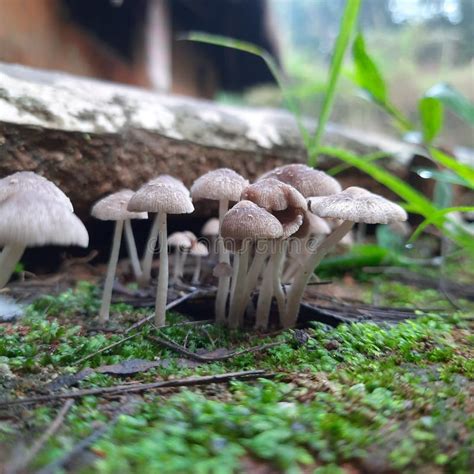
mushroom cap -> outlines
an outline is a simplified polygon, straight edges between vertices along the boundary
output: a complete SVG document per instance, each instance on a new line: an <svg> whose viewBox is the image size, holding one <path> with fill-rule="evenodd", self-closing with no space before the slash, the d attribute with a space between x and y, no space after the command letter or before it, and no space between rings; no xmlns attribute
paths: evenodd
<svg viewBox="0 0 474 474"><path fill-rule="evenodd" d="M4 178L0 179L0 203L14 194L21 192L32 192L44 195L50 199L59 202L68 208L70 212L73 212L73 207L71 201L54 183L43 177L31 171L20 171L12 174Z"/></svg>
<svg viewBox="0 0 474 474"><path fill-rule="evenodd" d="M0 246L16 243L28 247L49 245L76 245L87 248L89 240L88 232L77 216L70 211L68 207L57 201L52 201L47 197L34 191L27 191L11 196L0 203Z"/></svg>
<svg viewBox="0 0 474 474"><path fill-rule="evenodd" d="M135 191L125 189L112 194L111 194L100 200L92 207L91 214L94 217L101 220L108 220L115 221L133 219L147 219L149 215L145 212L131 212L127 210L128 204Z"/></svg>
<svg viewBox="0 0 474 474"><path fill-rule="evenodd" d="M181 180L170 175L164 174L163 174L149 181L149 183L160 183L167 184L171 186L174 186L178 188L184 193L188 195L190 195L189 189L187 188Z"/></svg>
<svg viewBox="0 0 474 474"><path fill-rule="evenodd" d="M206 257L210 254L206 246L202 242L196 241L192 246L190 250L190 255L196 256L199 257Z"/></svg>
<svg viewBox="0 0 474 474"><path fill-rule="evenodd" d="M249 182L233 170L226 168L219 168L203 175L194 182L191 188L191 195L194 200L204 199L219 200L239 201L243 189L249 185Z"/></svg>
<svg viewBox="0 0 474 474"><path fill-rule="evenodd" d="M192 231L186 230L187 231L183 231L183 234L188 237L192 244L193 243L197 241L197 237Z"/></svg>
<svg viewBox="0 0 474 474"><path fill-rule="evenodd" d="M278 219L264 209L250 201L244 200L239 202L225 214L222 225L221 232L222 237L237 240L251 239L252 240L281 238L283 234L283 228Z"/></svg>
<svg viewBox="0 0 474 474"><path fill-rule="evenodd" d="M155 180L154 180L143 185L132 197L129 202L127 209L133 212L163 212L167 214L179 214L190 213L194 211L194 207L188 194L184 193L179 186L174 185Z"/></svg>
<svg viewBox="0 0 474 474"><path fill-rule="evenodd" d="M261 176L258 181L270 178L276 179L292 186L300 192L304 197L317 196L322 196L334 194L343 190L337 180L322 171L315 169L303 164L289 164L270 171Z"/></svg>
<svg viewBox="0 0 474 474"><path fill-rule="evenodd" d="M309 203L311 211L321 217L326 217L340 219L347 221L358 222L386 224L396 221L405 221L407 217L406 211L398 205L378 195L357 187L351 187L340 193L329 196L321 197L314 197L310 198Z"/></svg>
<svg viewBox="0 0 474 474"><path fill-rule="evenodd" d="M191 248L192 244L192 242L190 238L183 232L174 232L168 236L167 242L170 247L177 247L183 249L187 249Z"/></svg>
<svg viewBox="0 0 474 474"><path fill-rule="evenodd" d="M304 197L295 188L276 179L272 178L257 181L257 182L246 187L242 192L241 199L252 201L259 206L264 208L269 211L281 211L291 207L303 209L307 209L307 203Z"/></svg>
<svg viewBox="0 0 474 474"><path fill-rule="evenodd" d="M220 225L219 220L218 218L210 218L204 225L201 230L201 234L205 236L215 236L219 235L219 229Z"/></svg>

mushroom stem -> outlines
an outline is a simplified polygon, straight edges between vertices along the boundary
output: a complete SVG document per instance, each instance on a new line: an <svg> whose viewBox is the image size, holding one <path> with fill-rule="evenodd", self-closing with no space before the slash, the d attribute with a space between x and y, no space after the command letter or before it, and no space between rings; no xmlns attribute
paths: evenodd
<svg viewBox="0 0 474 474"><path fill-rule="evenodd" d="M273 265L273 292L275 296L277 303L280 318L282 318L286 311L286 296L283 290L281 281L284 261L286 250L286 241L279 239L276 243L275 255Z"/></svg>
<svg viewBox="0 0 474 474"><path fill-rule="evenodd" d="M326 237L320 243L306 261L301 272L297 274L290 287L288 294L286 312L281 318L282 326L285 328L292 327L296 322L302 297L306 286L315 269L324 257L352 228L354 223L350 221L345 221L337 227Z"/></svg>
<svg viewBox="0 0 474 474"><path fill-rule="evenodd" d="M128 252L130 259L133 272L136 280L140 279L142 276L142 271L138 256L135 240L131 223L130 219L126 219L124 225L125 235Z"/></svg>
<svg viewBox="0 0 474 474"><path fill-rule="evenodd" d="M185 264L189 254L189 249L184 249L182 250L181 251L180 265L179 270L179 276L180 278L184 277L185 269Z"/></svg>
<svg viewBox="0 0 474 474"><path fill-rule="evenodd" d="M4 287L8 282L23 254L25 249L25 245L11 244L5 246L0 256L0 288Z"/></svg>
<svg viewBox="0 0 474 474"><path fill-rule="evenodd" d="M232 272L230 288L229 301L229 315L232 310L232 307L234 303L235 291L237 285L238 279L238 275L240 267L240 254L236 249L233 256L232 266L233 272Z"/></svg>
<svg viewBox="0 0 474 474"><path fill-rule="evenodd" d="M110 306L114 281L119 254L124 223L123 219L115 222L115 227L112 246L103 292L101 305L99 315L99 322L102 324L109 320L110 312Z"/></svg>
<svg viewBox="0 0 474 474"><path fill-rule="evenodd" d="M246 294L246 287L247 283L246 278L248 269L249 253L249 246L245 241L240 253L235 254L238 256L238 271L236 277L236 282L232 299L232 301L229 313L229 326L232 328L236 328L243 325L243 318L245 309L245 305L247 301Z"/></svg>
<svg viewBox="0 0 474 474"><path fill-rule="evenodd" d="M192 284L198 284L199 282L200 275L201 271L202 257L200 256L196 256L196 262L192 279Z"/></svg>
<svg viewBox="0 0 474 474"><path fill-rule="evenodd" d="M226 305L229 289L230 277L221 277L218 282L218 286L215 305L216 321L220 323L224 322L226 318ZM225 248L223 238L222 240L221 231L222 223L224 216L228 209L229 201L225 199L219 201L219 235L217 241L218 245L219 263L225 263L229 264L229 255Z"/></svg>
<svg viewBox="0 0 474 474"><path fill-rule="evenodd" d="M173 266L173 275L170 281L174 284L178 282L181 274L181 251L179 247L178 245L174 253Z"/></svg>
<svg viewBox="0 0 474 474"><path fill-rule="evenodd" d="M154 253L157 241L159 224L159 219L158 214L156 214L154 220L144 252L142 268L142 276L140 280L141 284L145 285L149 284L151 277L151 271Z"/></svg>
<svg viewBox="0 0 474 474"><path fill-rule="evenodd" d="M273 295L273 278L274 258L275 254L271 253L266 267L264 270L263 279L260 287L260 291L258 299L255 327L258 329L266 329L268 325L272 299Z"/></svg>
<svg viewBox="0 0 474 474"><path fill-rule="evenodd" d="M155 307L155 324L157 327L161 327L165 325L166 317L166 308L168 289L168 280L169 276L168 263L167 227L167 214L163 212L158 213L159 230L160 262L157 289Z"/></svg>

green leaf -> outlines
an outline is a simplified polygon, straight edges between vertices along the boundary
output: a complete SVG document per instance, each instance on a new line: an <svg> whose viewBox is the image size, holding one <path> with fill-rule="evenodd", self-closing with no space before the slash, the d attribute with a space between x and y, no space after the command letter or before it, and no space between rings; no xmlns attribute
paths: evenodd
<svg viewBox="0 0 474 474"><path fill-rule="evenodd" d="M425 97L429 97L438 99L448 108L462 119L474 126L474 104L456 89L448 84L444 83L439 83L430 88L425 94Z"/></svg>
<svg viewBox="0 0 474 474"><path fill-rule="evenodd" d="M375 100L381 103L385 103L388 98L388 93L385 81L376 64L369 55L366 50L365 41L361 33L359 33L354 42L352 51L355 69L354 79L358 85L368 93Z"/></svg>
<svg viewBox="0 0 474 474"><path fill-rule="evenodd" d="M419 102L419 112L421 121L423 137L424 142L428 144L432 142L440 132L443 126L443 116L444 112L442 103L439 99L431 97L423 97Z"/></svg>
<svg viewBox="0 0 474 474"><path fill-rule="evenodd" d="M355 70L353 77L354 82L366 93L370 100L378 105L393 118L403 131L414 130L413 124L391 103L386 82L378 67L367 51L364 38L362 34L358 33L353 45L352 52Z"/></svg>
<svg viewBox="0 0 474 474"><path fill-rule="evenodd" d="M308 151L309 155L308 160L308 165L314 167L317 161L317 157L326 125L329 119L335 98L336 89L346 51L356 26L361 0L347 0L345 9L340 23L339 32L333 52L327 87L318 121L316 132L314 136L310 141Z"/></svg>
<svg viewBox="0 0 474 474"><path fill-rule="evenodd" d="M421 177L425 179L433 179L433 180L451 184L468 187L468 183L462 178L456 174L449 170L443 170L441 171L434 168L425 168L421 167L415 169L416 173Z"/></svg>
<svg viewBox="0 0 474 474"><path fill-rule="evenodd" d="M474 189L474 168L468 165L461 163L455 158L448 155L436 148L430 147L429 149L432 159L455 173L467 182L467 187Z"/></svg>

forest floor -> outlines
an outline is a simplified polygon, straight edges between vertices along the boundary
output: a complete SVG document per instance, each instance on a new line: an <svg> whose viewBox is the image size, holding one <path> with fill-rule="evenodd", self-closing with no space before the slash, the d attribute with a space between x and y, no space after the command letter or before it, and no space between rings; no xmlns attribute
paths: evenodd
<svg viewBox="0 0 474 474"><path fill-rule="evenodd" d="M474 302L458 298L455 304L438 291L390 281L386 275L367 275L362 282L345 277L311 290L346 302L338 314L362 304L366 315L375 298L379 308L411 308L409 318L398 322L359 322L338 325L309 321L296 330L257 333L250 331L230 331L205 320L197 321L170 310L167 327L157 330L150 321L127 332L133 324L151 314L151 310L117 302L113 307L111 324L104 330L97 327L96 318L101 290L93 283L82 282L58 294L36 297L19 321L0 324L0 473L40 472L161 473L303 473L334 474L380 473L474 473Z"/></svg>

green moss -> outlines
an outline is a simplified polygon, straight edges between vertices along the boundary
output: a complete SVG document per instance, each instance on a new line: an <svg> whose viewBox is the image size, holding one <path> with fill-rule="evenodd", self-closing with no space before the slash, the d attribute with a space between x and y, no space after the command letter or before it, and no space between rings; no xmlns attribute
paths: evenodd
<svg viewBox="0 0 474 474"><path fill-rule="evenodd" d="M97 304L97 290L91 285L82 285L57 297L38 301L30 308L28 317L10 328L0 326L0 363L8 365L15 378L5 382L6 393L14 397L19 389L25 393L32 384L45 384L55 377L130 359L165 360L166 365L118 380L115 376L93 373L78 384L84 388L128 382L147 382L169 377L219 373L257 368L273 373L276 377L249 383L233 382L230 386L220 385L171 392L165 395L150 392L137 399L133 413L120 415L116 424L91 447L97 459L84 472L168 472L227 473L242 472L249 463L266 463L283 472L294 473L309 470L320 473L340 473L342 462L365 463L377 458L384 466L403 472L415 472L421 466L439 465L448 473L467 473L473 470L474 420L469 393L474 389L474 344L471 321L461 312L450 316L420 313L418 318L394 326L360 323L333 328L317 323L305 330L308 342L302 344L294 331L286 331L270 338L237 331L229 331L210 324L194 326L179 325L163 329L162 333L193 351L211 351L217 348L243 348L274 341L281 344L264 352L242 355L226 361L189 368L178 363L184 356L157 345L146 336L156 333L152 326L143 326L135 338L78 364L79 360L121 339L121 334L99 332L81 324L78 318L92 315ZM120 405L119 401L88 397L76 402L57 436L51 439L36 461L36 467L43 466L72 449L82 439L110 420ZM21 431L42 431L57 414L57 406L26 407L23 426L0 426L3 439L16 435ZM401 304L412 303L414 290L403 285L384 283L383 295ZM114 310L122 324L130 324L144 315L125 307ZM435 292L417 292L420 304L443 299ZM170 314L169 321L183 322L182 315Z"/></svg>

